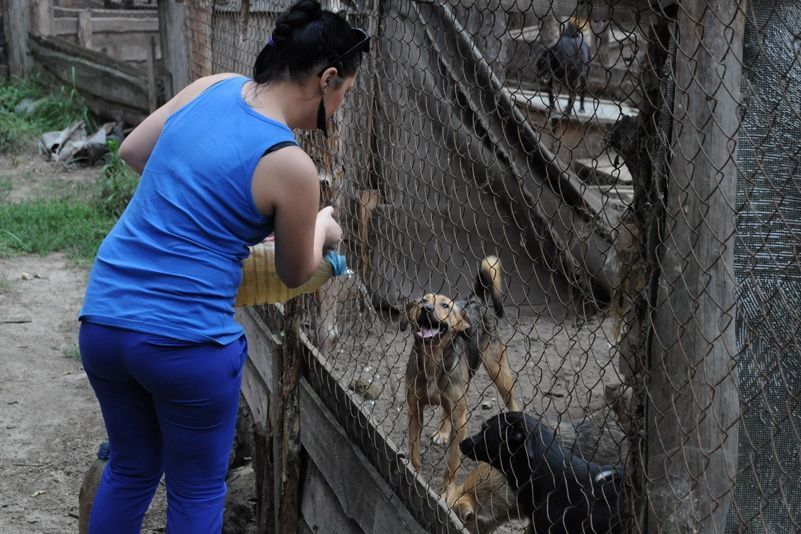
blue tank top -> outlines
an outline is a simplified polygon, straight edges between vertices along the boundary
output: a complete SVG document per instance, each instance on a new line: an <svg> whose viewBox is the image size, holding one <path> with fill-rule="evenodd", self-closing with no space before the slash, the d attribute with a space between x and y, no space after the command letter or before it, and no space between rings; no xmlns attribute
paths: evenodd
<svg viewBox="0 0 801 534"><path fill-rule="evenodd" d="M244 101L240 91L248 78L236 77L217 82L168 118L148 160L133 198L114 227L102 243L90 274L80 319L102 324L194 342L230 343L242 335L243 329L234 319L233 303L241 280L242 261L249 255L248 246L260 242L273 230L272 218L263 216L254 205L251 187L253 173L264 152L276 144L295 141L292 131L285 125L260 115Z"/></svg>

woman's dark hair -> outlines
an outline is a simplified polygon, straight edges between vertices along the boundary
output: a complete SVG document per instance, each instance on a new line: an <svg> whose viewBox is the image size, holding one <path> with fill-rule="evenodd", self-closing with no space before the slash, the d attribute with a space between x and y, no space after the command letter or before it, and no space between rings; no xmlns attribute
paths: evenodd
<svg viewBox="0 0 801 534"><path fill-rule="evenodd" d="M340 76L347 77L356 74L361 58L361 52L345 53L364 39L364 34L355 29L342 17L330 11L324 11L318 2L313 0L299 0L278 18L270 39L258 55L253 68L253 80L260 84L284 81L293 81L298 82L324 68L332 66L337 68ZM329 63L336 60L336 64Z"/></svg>

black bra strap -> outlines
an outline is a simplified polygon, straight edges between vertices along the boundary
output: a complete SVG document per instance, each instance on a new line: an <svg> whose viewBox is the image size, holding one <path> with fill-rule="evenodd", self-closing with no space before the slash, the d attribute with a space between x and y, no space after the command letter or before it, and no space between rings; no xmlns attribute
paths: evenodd
<svg viewBox="0 0 801 534"><path fill-rule="evenodd" d="M262 157L263 157L271 153L286 147L289 146L297 146L297 143L290 141L280 142L275 144L269 148L263 153Z"/></svg>

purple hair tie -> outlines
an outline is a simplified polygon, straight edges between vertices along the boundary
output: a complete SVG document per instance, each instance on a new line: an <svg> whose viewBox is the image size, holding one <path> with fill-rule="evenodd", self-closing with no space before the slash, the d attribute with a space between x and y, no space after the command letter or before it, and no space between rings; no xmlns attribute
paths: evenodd
<svg viewBox="0 0 801 534"><path fill-rule="evenodd" d="M276 46L272 36L271 34L268 39L267 44L269 46L274 47Z"/></svg>

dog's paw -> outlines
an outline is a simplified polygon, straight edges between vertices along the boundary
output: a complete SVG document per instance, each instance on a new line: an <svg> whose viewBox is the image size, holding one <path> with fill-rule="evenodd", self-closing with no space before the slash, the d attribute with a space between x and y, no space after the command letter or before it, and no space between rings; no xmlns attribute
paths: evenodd
<svg viewBox="0 0 801 534"><path fill-rule="evenodd" d="M435 444L440 445L447 445L450 441L450 431L446 432L439 431L432 435L432 440Z"/></svg>

